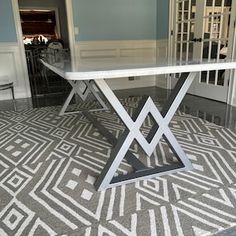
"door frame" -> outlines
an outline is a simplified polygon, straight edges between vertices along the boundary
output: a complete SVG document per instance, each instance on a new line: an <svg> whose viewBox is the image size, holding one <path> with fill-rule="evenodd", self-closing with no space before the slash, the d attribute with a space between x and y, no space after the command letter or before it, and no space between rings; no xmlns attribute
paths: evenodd
<svg viewBox="0 0 236 236"><path fill-rule="evenodd" d="M18 0L11 0L12 8L15 24L16 34L17 38L17 42L19 49L20 56L22 63L22 69L25 81L27 81L28 86L27 87L28 93L32 96L30 89L29 75L28 74L27 64L25 52L23 40L23 36L21 24L19 6ZM65 2L66 11L67 17L67 25L68 31L69 45L72 56L72 58L75 54L75 37L74 30L73 13L72 0L64 0Z"/></svg>
<svg viewBox="0 0 236 236"><path fill-rule="evenodd" d="M173 14L174 12L174 4L173 0L169 0L169 29L168 52L168 56L170 63L173 58L174 40L174 34L173 36L174 28L174 23L175 25L174 18L175 14ZM235 90L236 82L236 71L234 70L233 69L230 73L231 76L229 80L229 84L227 98L226 97L227 104L236 106L236 88ZM232 30L234 30L234 38L233 40L235 44L230 46L234 49L236 48L236 32L235 28L233 29L231 29L230 34L232 34ZM167 89L172 89L171 81L171 77L169 76L167 84ZM231 15L235 18L235 23L236 21L236 14L235 15ZM236 59L236 55L234 55L234 59Z"/></svg>

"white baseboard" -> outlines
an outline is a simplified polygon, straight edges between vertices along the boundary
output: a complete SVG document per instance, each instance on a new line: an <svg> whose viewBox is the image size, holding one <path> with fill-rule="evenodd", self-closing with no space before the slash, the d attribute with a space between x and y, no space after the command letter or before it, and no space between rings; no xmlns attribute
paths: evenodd
<svg viewBox="0 0 236 236"><path fill-rule="evenodd" d="M234 97L233 100L232 106L235 106L236 108L236 97Z"/></svg>
<svg viewBox="0 0 236 236"><path fill-rule="evenodd" d="M23 65L22 58L20 55L20 51L19 46L17 43L0 43L0 76L6 75L14 83L15 97L18 98L24 98L29 97L31 96L28 78L26 78L26 77ZM10 99L12 98L10 90L3 90L5 91L0 91L0 100L5 100Z"/></svg>
<svg viewBox="0 0 236 236"><path fill-rule="evenodd" d="M112 90L118 90L127 89L136 88L149 87L156 86L155 76L150 76L149 77L141 78L137 78L134 80L128 80L128 78L122 78L111 80L107 80L108 85L110 86Z"/></svg>

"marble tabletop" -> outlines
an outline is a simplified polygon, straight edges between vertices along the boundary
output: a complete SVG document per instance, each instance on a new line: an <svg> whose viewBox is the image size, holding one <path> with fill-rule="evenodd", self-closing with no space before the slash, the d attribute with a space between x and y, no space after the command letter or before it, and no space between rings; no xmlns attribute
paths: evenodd
<svg viewBox="0 0 236 236"><path fill-rule="evenodd" d="M177 62L172 63L154 64L147 64L140 62L129 63L125 61L112 60L108 61L104 61L98 60L77 62L75 63L63 60L55 62L49 62L45 60L40 60L44 65L66 79L71 80L80 80L103 79L108 79L137 76L141 76L156 75L177 73L192 72L197 72L211 70L215 70L236 69L236 61L232 61L223 59L223 60L214 61L216 60L208 61L192 61L187 64L180 64Z"/></svg>

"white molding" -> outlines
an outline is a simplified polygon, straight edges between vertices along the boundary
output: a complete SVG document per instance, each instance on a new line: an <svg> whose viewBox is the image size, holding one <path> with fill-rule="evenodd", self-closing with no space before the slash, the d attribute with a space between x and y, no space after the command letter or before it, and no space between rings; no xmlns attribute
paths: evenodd
<svg viewBox="0 0 236 236"><path fill-rule="evenodd" d="M169 2L169 24L168 41L168 60L170 63L173 59L173 53L174 37L173 33L174 31L174 24L173 17L175 16L174 11L174 2L172 0L168 0ZM167 76L166 88L169 89L171 89L172 88L171 83L171 75Z"/></svg>
<svg viewBox="0 0 236 236"><path fill-rule="evenodd" d="M231 105L236 107L236 95L233 99L233 101Z"/></svg>
<svg viewBox="0 0 236 236"><path fill-rule="evenodd" d="M76 45L76 55L79 60L101 58L134 58L140 57L139 58L143 57L144 60L148 60L155 63L156 55L155 51L156 47L156 40L112 40L110 41L88 41L76 42L75 47Z"/></svg>
<svg viewBox="0 0 236 236"><path fill-rule="evenodd" d="M26 59L24 46L23 41L23 37L21 24L20 17L18 0L11 0L13 13L14 16L17 41L16 43L0 43L0 61L4 63L0 65L0 75L8 75L13 81L15 85L15 94L16 98L22 98L31 97L31 94L28 73ZM73 26L74 26L73 21L73 17L72 4L71 0L65 0L66 7L67 9L68 27L70 43L71 53L75 52L74 47L74 42L75 42ZM1 91L0 100L8 99L11 98L10 92L6 91Z"/></svg>
<svg viewBox="0 0 236 236"><path fill-rule="evenodd" d="M229 47L228 51L230 52L230 57L233 61L234 60L236 59L236 25L235 25L236 17L236 3L234 0L232 3L232 8L231 15L232 19L235 19L235 20L232 20L230 24L230 33L229 37L231 40L231 44L230 42ZM227 99L227 103L231 105L236 106L236 72L235 70L231 70L229 74L230 78L229 82L229 86Z"/></svg>
<svg viewBox="0 0 236 236"><path fill-rule="evenodd" d="M0 76L5 75L9 77L14 83L15 95L16 98L21 98L30 97L30 94L26 87L25 82L26 81L22 80L23 76L22 64L21 62L22 58L21 57L18 43L0 43ZM3 100L12 99L10 90L4 90L6 91L1 91L0 96L0 100Z"/></svg>
<svg viewBox="0 0 236 236"><path fill-rule="evenodd" d="M77 63L93 61L95 60L99 62L99 61L108 62L112 59L117 59L127 63L131 62L144 63L156 63L156 47L157 43L156 40L113 40L109 41L88 41L76 42L75 47L75 51ZM127 78L115 79L108 82L112 89L121 89L138 88L143 87L156 86L156 81L155 76L150 76L148 80L140 77L136 77L134 81ZM158 45L163 45L161 39Z"/></svg>
<svg viewBox="0 0 236 236"><path fill-rule="evenodd" d="M19 46L17 42L13 43L15 42L0 42L1 51L2 50L4 50L4 48L11 48L10 47L14 48ZM5 49L7 50L9 49Z"/></svg>
<svg viewBox="0 0 236 236"><path fill-rule="evenodd" d="M230 74L231 77L229 86L228 99L228 104L234 106L236 106L236 70L232 70Z"/></svg>
<svg viewBox="0 0 236 236"><path fill-rule="evenodd" d="M16 87L16 98L29 97L31 96L30 86L29 81L25 51L23 42L23 38L21 24L20 18L18 1L15 0L11 0L12 4L13 14L15 22L17 41L16 46L17 44L17 54L15 54L16 58L15 57L16 69L16 75L18 83L18 87ZM6 43L4 47L7 47Z"/></svg>
<svg viewBox="0 0 236 236"><path fill-rule="evenodd" d="M73 13L72 0L65 0L66 12L67 18L67 22L69 43L70 52L72 60L73 61L75 61L75 54L76 50L75 41L75 35L74 26Z"/></svg>
<svg viewBox="0 0 236 236"><path fill-rule="evenodd" d="M157 40L156 43L156 59L158 64L163 63L167 63L168 59L168 39L163 39L161 40Z"/></svg>
<svg viewBox="0 0 236 236"><path fill-rule="evenodd" d="M157 40L156 43L156 60L157 64L166 64L169 59L169 41L168 39L164 39L162 40ZM168 87L168 75L158 75L160 76L156 76L156 86L162 88L167 89Z"/></svg>
<svg viewBox="0 0 236 236"><path fill-rule="evenodd" d="M169 2L169 22L168 37L168 59L172 59L173 58L172 54L173 42L173 36L172 31L174 30L173 23L174 10L173 5L174 4L173 1L169 0L168 0Z"/></svg>

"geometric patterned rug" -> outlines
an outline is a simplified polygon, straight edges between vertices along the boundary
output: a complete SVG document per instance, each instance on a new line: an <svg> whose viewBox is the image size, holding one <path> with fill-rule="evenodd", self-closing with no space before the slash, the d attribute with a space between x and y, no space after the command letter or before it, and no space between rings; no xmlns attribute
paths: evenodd
<svg viewBox="0 0 236 236"><path fill-rule="evenodd" d="M187 172L181 172L117 187L98 192L94 188L93 183L101 171L110 154L111 146L82 114L74 114L62 116L58 116L59 107L46 107L48 108L31 109L17 112L9 111L0 112L0 236L13 235L25 235L50 236L54 235L117 236L129 235L172 236L197 236L210 235L236 225L236 134L229 130L195 117L178 112L170 123L170 127L194 166L194 170ZM167 164L176 161L166 143L162 139L154 154L149 158L143 157L142 151L135 142L131 148L137 157L144 160L147 166ZM115 114L111 111L93 113L117 138L123 130L123 125ZM129 172L130 167L127 162L123 161L120 166L117 174ZM127 109L131 114L137 103L130 101L122 101L127 105ZM150 121L146 120L142 127L143 134L151 127Z"/></svg>

